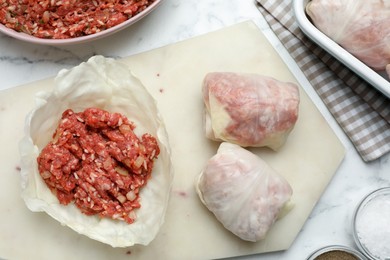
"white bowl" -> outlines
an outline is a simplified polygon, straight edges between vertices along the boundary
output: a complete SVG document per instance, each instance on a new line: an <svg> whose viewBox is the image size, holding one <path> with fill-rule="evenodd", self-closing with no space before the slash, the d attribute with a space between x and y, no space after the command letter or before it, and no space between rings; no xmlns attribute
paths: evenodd
<svg viewBox="0 0 390 260"><path fill-rule="evenodd" d="M156 0L143 11L127 20L126 21L115 26L94 34L72 38L66 39L47 39L35 37L31 35L22 32L18 32L5 26L2 24L0 24L0 32L1 32L12 37L23 41L32 43L37 44L58 46L59 45L68 45L75 44L84 43L99 39L113 34L126 28L135 23L146 16L158 7L162 0Z"/></svg>
<svg viewBox="0 0 390 260"><path fill-rule="evenodd" d="M305 12L305 8L309 0L293 0L293 11L295 15L298 25L304 34L306 35L325 50L357 74L364 80L366 81L390 99L390 84L385 73L379 73L375 71L362 62L351 54L315 27L311 21L308 18Z"/></svg>
<svg viewBox="0 0 390 260"><path fill-rule="evenodd" d="M362 201L358 205L354 213L353 226L353 234L355 242L363 254L370 260L379 260L390 259L390 254L383 255L383 247L387 248L386 252L389 252L388 248L389 244L385 241L390 239L390 230L386 230L389 225L382 226L383 222L388 223L389 219L389 211L383 211L384 207L388 210L390 207L390 187L385 187L374 191L365 196ZM385 234L385 237L381 237L380 241L381 245L374 241L368 241L369 238L374 238L378 240L380 234ZM376 211L372 211L375 209L380 209ZM368 230L371 234L366 233ZM387 201L384 205L383 201Z"/></svg>

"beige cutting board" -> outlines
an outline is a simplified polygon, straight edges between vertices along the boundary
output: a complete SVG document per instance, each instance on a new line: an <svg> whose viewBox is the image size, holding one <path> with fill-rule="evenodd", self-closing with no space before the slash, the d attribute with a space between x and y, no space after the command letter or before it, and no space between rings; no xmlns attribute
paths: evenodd
<svg viewBox="0 0 390 260"><path fill-rule="evenodd" d="M315 106L302 89L299 119L286 144L279 152L273 152L267 149L253 149L290 182L294 191L293 199L295 206L289 214L275 224L264 241L256 243L242 241L224 229L200 202L195 192L194 181L206 162L216 151L218 143L207 140L202 133L202 114L201 83L206 73L212 71L252 72L272 76L280 80L297 82L294 77L258 28L251 22L245 22L215 32L127 58L122 59L145 84L157 101L166 125L170 139L175 176L165 223L155 240L148 246L136 246L129 248L114 248L79 235L70 229L61 225L44 213L35 213L28 211L20 197L18 143L22 136L25 115L32 109L34 102L34 92L51 89L53 79L44 80L0 92L0 150L1 166L0 197L0 257L12 259L132 259L206 259L227 257L288 249L295 238L344 157L344 148Z"/></svg>

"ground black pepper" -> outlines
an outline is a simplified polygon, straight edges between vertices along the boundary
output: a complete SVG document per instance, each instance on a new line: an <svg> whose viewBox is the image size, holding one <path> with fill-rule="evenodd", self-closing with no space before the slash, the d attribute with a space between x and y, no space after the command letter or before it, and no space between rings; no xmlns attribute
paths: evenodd
<svg viewBox="0 0 390 260"><path fill-rule="evenodd" d="M344 251L336 250L334 251L332 251L326 252L316 257L315 260L359 260L357 257L350 253Z"/></svg>

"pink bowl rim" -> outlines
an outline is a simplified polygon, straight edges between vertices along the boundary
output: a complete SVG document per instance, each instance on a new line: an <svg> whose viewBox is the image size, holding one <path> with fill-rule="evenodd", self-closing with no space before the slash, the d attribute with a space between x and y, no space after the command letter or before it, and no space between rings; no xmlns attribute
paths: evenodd
<svg viewBox="0 0 390 260"><path fill-rule="evenodd" d="M122 30L126 28L140 20L146 16L154 10L161 4L162 0L156 0L143 11L124 22L113 27L97 33L90 35L72 38L66 39L46 39L35 37L31 35L22 32L18 32L5 26L2 24L0 24L0 32L19 40L27 42L36 44L49 45L68 45L84 43L92 41L106 37Z"/></svg>

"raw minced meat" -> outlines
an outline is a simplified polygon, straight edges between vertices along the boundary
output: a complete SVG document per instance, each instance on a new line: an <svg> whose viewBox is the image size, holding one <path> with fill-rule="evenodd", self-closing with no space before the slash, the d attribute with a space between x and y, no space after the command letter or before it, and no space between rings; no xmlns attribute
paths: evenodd
<svg viewBox="0 0 390 260"><path fill-rule="evenodd" d="M120 113L112 113L96 108L89 108L82 112L76 113L70 109L63 112L61 120L52 140L42 151L37 160L40 174L50 189L57 197L60 203L66 205L72 202L85 214L123 220L130 224L134 222L136 216L134 210L141 207L139 193L141 188L146 185L148 180L151 176L153 161L160 153L156 138L146 133L139 139L133 131L135 125Z"/></svg>
<svg viewBox="0 0 390 260"><path fill-rule="evenodd" d="M96 33L112 27L121 23L136 15L152 4L156 0L38 0L4 0L0 2L0 22L9 28L41 38L60 39L72 38Z"/></svg>

